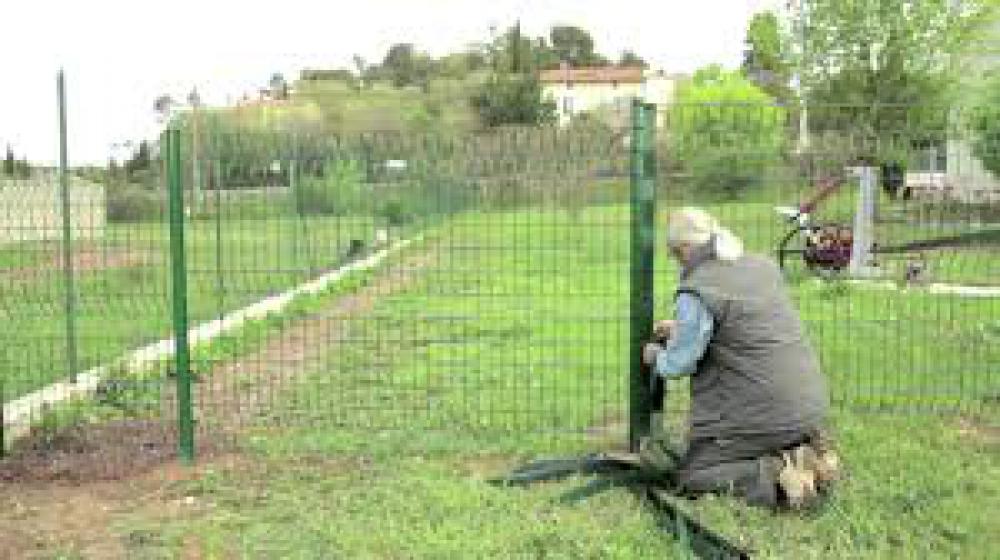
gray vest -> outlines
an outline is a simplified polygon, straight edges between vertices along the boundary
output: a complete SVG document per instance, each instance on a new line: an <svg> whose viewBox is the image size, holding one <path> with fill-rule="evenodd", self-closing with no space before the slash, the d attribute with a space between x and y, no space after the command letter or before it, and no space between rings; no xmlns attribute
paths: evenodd
<svg viewBox="0 0 1000 560"><path fill-rule="evenodd" d="M695 439L806 430L821 426L829 406L826 386L816 355L806 339L799 317L786 289L779 269L769 260L755 256L745 256L729 263L705 256L684 272L677 293L690 292L701 298L714 316L715 326L711 341L691 380L691 437Z"/></svg>

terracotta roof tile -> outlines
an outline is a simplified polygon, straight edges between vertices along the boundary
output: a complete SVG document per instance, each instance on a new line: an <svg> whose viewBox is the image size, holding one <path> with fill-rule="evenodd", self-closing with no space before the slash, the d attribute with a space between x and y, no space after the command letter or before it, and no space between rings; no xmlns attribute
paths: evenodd
<svg viewBox="0 0 1000 560"><path fill-rule="evenodd" d="M577 83L609 83L613 82L626 83L640 83L643 79L643 69L639 67L626 67L605 66L601 67L567 68L559 68L540 71L539 80L544 83L572 82Z"/></svg>

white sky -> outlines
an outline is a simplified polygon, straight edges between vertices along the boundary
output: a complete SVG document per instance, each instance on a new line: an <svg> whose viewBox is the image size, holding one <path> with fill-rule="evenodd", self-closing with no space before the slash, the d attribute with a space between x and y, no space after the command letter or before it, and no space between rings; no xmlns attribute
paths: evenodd
<svg viewBox="0 0 1000 560"><path fill-rule="evenodd" d="M58 148L55 78L58 68L66 68L69 106L69 155L71 164L106 161L114 143L150 136L156 127L152 104L157 95L165 92L181 100L196 85L206 104L219 105L265 85L273 71L283 72L291 81L302 67L349 67L355 52L370 61L379 61L392 43L411 42L437 56L488 38L491 24L503 29L520 17L524 34L543 35L554 24L574 24L591 31L599 51L612 57L630 47L657 67L672 72L689 72L712 61L735 67L741 58L746 23L754 12L781 4L780 0L362 0L352 2L287 0L261 2L221 0L172 0L159 3L109 0L14 0L4 3L0 50L4 80L0 88L0 151L9 142L18 154L40 162L56 161Z"/></svg>

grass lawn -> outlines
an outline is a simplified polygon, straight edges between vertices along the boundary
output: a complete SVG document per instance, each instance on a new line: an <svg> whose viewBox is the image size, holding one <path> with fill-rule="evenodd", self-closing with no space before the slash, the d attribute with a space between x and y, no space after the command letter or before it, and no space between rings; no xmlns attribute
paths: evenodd
<svg viewBox="0 0 1000 560"><path fill-rule="evenodd" d="M527 457L553 452L550 444L526 438L473 439L458 432L373 432L366 435L304 429L253 438L252 451L237 465L212 465L188 479L170 484L162 499L167 503L190 503L185 508L123 512L111 526L135 557L172 558L183 552L218 558L513 558L687 558L685 550L660 528L661 518L626 489L614 489L581 502L561 503L559 497L587 482L579 479L522 489L502 489L484 482ZM851 475L835 498L817 516L773 515L722 497L683 503L687 511L734 542L754 552L754 558L989 558L999 545L995 505L1000 497L1000 463L996 439L991 445L962 431L953 419L840 414L835 420Z"/></svg>
<svg viewBox="0 0 1000 560"><path fill-rule="evenodd" d="M215 221L192 221L187 229L189 311L192 322L210 319L291 287L342 263L352 238L371 242L376 220L366 217L334 218L311 217L303 221L285 215L261 219L242 219L226 216L218 240ZM99 240L81 241L74 245L76 277L79 372L106 362L142 345L172 336L169 241L167 224L162 223L110 224ZM50 243L48 257L43 256L36 245L22 244L0 251L0 264L7 277L0 277L1 337L5 342L5 351L0 357L0 369L5 375L4 399L9 399L70 375L67 362L65 292L59 247Z"/></svg>
<svg viewBox="0 0 1000 560"><path fill-rule="evenodd" d="M309 328L324 328L318 349L300 361L287 349L270 355L233 342L209 358L217 367L227 362L295 369L293 376L264 385L230 385L266 401L239 436L240 452L231 462L207 459L199 470L151 483L156 489L137 499L109 499L103 540L127 557L288 558L504 558L683 558L685 553L659 526L659 518L626 490L613 490L578 504L558 504L557 497L582 483L579 479L528 490L496 489L483 481L532 457L622 447L627 406L628 338L628 213L623 207L593 207L576 214L547 210L465 215L438 227L361 285L394 280L368 307L355 306L322 315L346 295L325 295L303 314L267 331L253 330L255 347L279 336L305 337ZM991 371L1000 360L997 302L804 281L792 286L840 408L833 421L851 475L830 505L816 516L770 515L718 497L684 504L713 528L765 558L987 558L997 547L995 504L1000 500L1000 457L995 404L1000 378ZM770 248L777 225L768 205L743 204L712 208L757 251ZM945 416L854 412L855 406L891 405L962 406L977 414ZM42 548L65 557L88 557L96 541L55 531L59 538ZM657 263L658 310L666 316L676 271L663 257ZM684 411L680 386L671 398L672 423ZM35 520L28 514L19 518L27 527Z"/></svg>

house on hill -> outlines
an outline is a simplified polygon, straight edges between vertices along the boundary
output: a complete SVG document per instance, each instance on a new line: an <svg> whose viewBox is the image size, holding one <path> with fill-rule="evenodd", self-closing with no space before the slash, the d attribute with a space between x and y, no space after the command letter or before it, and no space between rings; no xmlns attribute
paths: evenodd
<svg viewBox="0 0 1000 560"><path fill-rule="evenodd" d="M544 97L555 103L558 120L561 125L567 124L578 114L600 110L609 110L620 115L628 115L630 102L634 97L658 105L657 126L663 126L665 105L672 101L676 85L681 77L658 71L650 71L637 66L609 66L572 68L564 62L559 68L541 71L539 77Z"/></svg>

